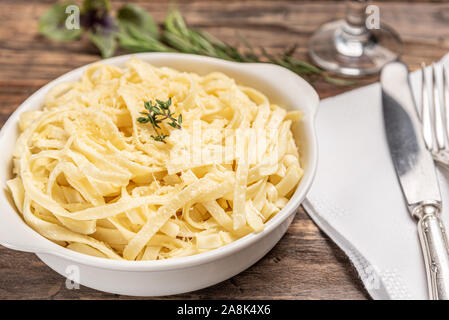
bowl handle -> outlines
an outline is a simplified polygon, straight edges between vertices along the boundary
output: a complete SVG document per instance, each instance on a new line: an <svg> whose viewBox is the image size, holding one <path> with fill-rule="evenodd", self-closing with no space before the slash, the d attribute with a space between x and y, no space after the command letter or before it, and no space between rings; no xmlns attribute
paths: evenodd
<svg viewBox="0 0 449 320"><path fill-rule="evenodd" d="M27 225L16 211L14 205L3 199L0 199L0 206L2 210L0 213L1 218L0 229L0 244L8 248L20 251L39 253L48 252L48 241Z"/></svg>

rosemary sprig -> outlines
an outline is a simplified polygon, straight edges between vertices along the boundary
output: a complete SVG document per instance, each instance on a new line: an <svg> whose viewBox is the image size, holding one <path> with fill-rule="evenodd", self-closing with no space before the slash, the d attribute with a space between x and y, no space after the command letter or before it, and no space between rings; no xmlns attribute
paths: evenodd
<svg viewBox="0 0 449 320"><path fill-rule="evenodd" d="M157 136L151 135L151 137L156 141L166 143L165 139L170 135L159 132L162 128L158 125L165 120L169 120L168 125L176 129L181 129L182 120L182 116L181 114L176 118L170 108L172 101L171 96L166 102L156 99L154 105L152 101L148 101L144 102L144 108L148 111L144 112L140 112L144 117L138 117L137 120L140 123L147 123L149 122L152 126Z"/></svg>
<svg viewBox="0 0 449 320"><path fill-rule="evenodd" d="M286 68L301 76L306 78L310 81L321 79L329 83L340 85L353 85L355 81L332 77L328 73L309 63L293 57L297 46L295 45L286 49L280 56L274 56L268 53L264 48L260 48L261 55L257 54L252 46L243 36L239 36L247 50L242 50L223 42L210 34L202 30L196 30L188 27L179 11L172 8L167 14L164 25L164 29L162 41L169 46L179 52L209 56L226 60L240 62L266 62L275 64Z"/></svg>

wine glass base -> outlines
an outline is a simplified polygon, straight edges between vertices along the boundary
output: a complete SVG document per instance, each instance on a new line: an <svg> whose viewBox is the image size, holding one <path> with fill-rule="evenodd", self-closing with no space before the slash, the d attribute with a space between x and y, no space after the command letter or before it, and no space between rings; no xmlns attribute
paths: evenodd
<svg viewBox="0 0 449 320"><path fill-rule="evenodd" d="M389 27L382 24L380 29L373 29L364 35L356 36L348 36L344 32L345 20L338 20L326 24L314 33L309 43L309 54L312 60L321 68L325 70L339 75L353 77L359 77L367 75L377 74L386 63L396 60L400 56L402 49L402 42L397 34Z"/></svg>

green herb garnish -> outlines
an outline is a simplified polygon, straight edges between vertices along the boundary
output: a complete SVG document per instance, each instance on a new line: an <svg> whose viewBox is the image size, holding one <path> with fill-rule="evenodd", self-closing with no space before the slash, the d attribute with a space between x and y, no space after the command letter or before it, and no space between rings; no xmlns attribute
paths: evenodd
<svg viewBox="0 0 449 320"><path fill-rule="evenodd" d="M152 101L148 101L144 102L144 106L147 111L145 112L140 112L144 117L138 117L137 120L140 123L150 123L152 126L157 136L151 135L151 137L156 141L166 143L164 139L168 137L168 134L164 134L160 132L161 128L159 124L166 120L168 121L168 125L176 129L181 129L182 120L182 116L181 114L176 118L170 108L172 101L171 96L166 102L156 99L156 103L153 104Z"/></svg>
<svg viewBox="0 0 449 320"><path fill-rule="evenodd" d="M319 68L306 62L293 57L296 50L296 45L286 49L283 53L275 55L270 54L263 48L253 48L249 42L242 36L238 37L244 48L240 48L221 41L203 30L191 28L186 23L180 12L175 9L169 10L161 29L145 9L135 4L127 3L122 6L114 13L108 0L84 0L80 13L81 28L77 30L67 30L64 23L68 17L66 9L73 2L58 3L42 15L39 21L39 31L47 37L61 41L71 41L80 39L83 32L87 33L89 39L99 50L104 58L112 56L118 48L124 49L132 52L178 52L196 54L240 62L267 62L282 66L311 81L321 79L329 83L340 85L351 85L355 82L339 78L335 78Z"/></svg>

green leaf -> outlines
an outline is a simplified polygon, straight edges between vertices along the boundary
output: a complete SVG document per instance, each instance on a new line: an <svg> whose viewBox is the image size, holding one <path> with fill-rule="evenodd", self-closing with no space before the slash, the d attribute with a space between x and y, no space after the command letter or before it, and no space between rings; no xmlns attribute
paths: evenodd
<svg viewBox="0 0 449 320"><path fill-rule="evenodd" d="M161 110L156 106L152 106L150 110L152 112L157 115L160 115L161 114Z"/></svg>
<svg viewBox="0 0 449 320"><path fill-rule="evenodd" d="M115 52L117 43L116 38L116 33L110 30L106 30L101 27L98 27L94 30L90 30L88 34L90 39L100 51L103 58L107 58L112 56Z"/></svg>
<svg viewBox="0 0 449 320"><path fill-rule="evenodd" d="M49 38L60 41L68 41L73 40L79 38L82 32L82 28L69 30L66 26L66 19L70 17L70 12L66 14L66 8L71 5L75 3L67 2L65 3L59 3L54 5L48 10L43 14L39 20L38 27L39 32Z"/></svg>
<svg viewBox="0 0 449 320"><path fill-rule="evenodd" d="M165 45L157 40L152 38L146 39L137 39L130 34L129 30L134 29L132 26L128 26L128 30L126 32L122 27L117 35L119 40L120 47L129 51L134 52L174 52L175 50Z"/></svg>
<svg viewBox="0 0 449 320"><path fill-rule="evenodd" d="M332 84L346 86L352 86L357 84L357 82L353 80L338 78L328 76L324 76L324 80L329 83Z"/></svg>
<svg viewBox="0 0 449 320"><path fill-rule="evenodd" d="M283 59L287 62L296 66L310 71L310 72L319 74L323 71L311 64L304 61L287 56Z"/></svg>
<svg viewBox="0 0 449 320"><path fill-rule="evenodd" d="M144 117L138 117L137 120L139 123L148 123L150 120L150 118Z"/></svg>
<svg viewBox="0 0 449 320"><path fill-rule="evenodd" d="M167 110L169 107L171 103L171 100L169 100L166 102L162 101L158 99L156 99L156 102L159 104L160 108Z"/></svg>
<svg viewBox="0 0 449 320"><path fill-rule="evenodd" d="M200 53L198 49L187 40L181 36L178 35L174 33L168 32L170 31L165 31L164 34L164 40L171 46L181 52L187 53L198 54Z"/></svg>
<svg viewBox="0 0 449 320"><path fill-rule="evenodd" d="M192 32L191 30L190 35L191 42L195 44L196 46L201 48L201 49L205 54L213 57L216 51L213 45L206 39L201 36L201 34L193 31Z"/></svg>
<svg viewBox="0 0 449 320"><path fill-rule="evenodd" d="M165 26L166 30L176 35L183 37L189 37L189 29L188 29L182 16L179 11L179 10L173 8L171 9L170 9L166 17L165 22Z"/></svg>
<svg viewBox="0 0 449 320"><path fill-rule="evenodd" d="M119 27L118 38L120 46L121 47L129 51L136 52L146 52L150 51L157 52L171 52L175 51L158 40L158 29L157 25L151 17L151 16L146 13L144 9L136 5L127 4L119 9L117 18Z"/></svg>
<svg viewBox="0 0 449 320"><path fill-rule="evenodd" d="M223 54L217 51L212 42L200 32L188 28L179 11L175 9L170 9L165 20L165 25L164 40L172 46L182 52L206 55L211 56L219 56Z"/></svg>
<svg viewBox="0 0 449 320"><path fill-rule="evenodd" d="M150 35L151 37L158 38L158 27L151 16L144 9L137 5L128 3L123 6L118 10L117 17L119 24L126 28L132 27L134 32L138 31L143 34Z"/></svg>

